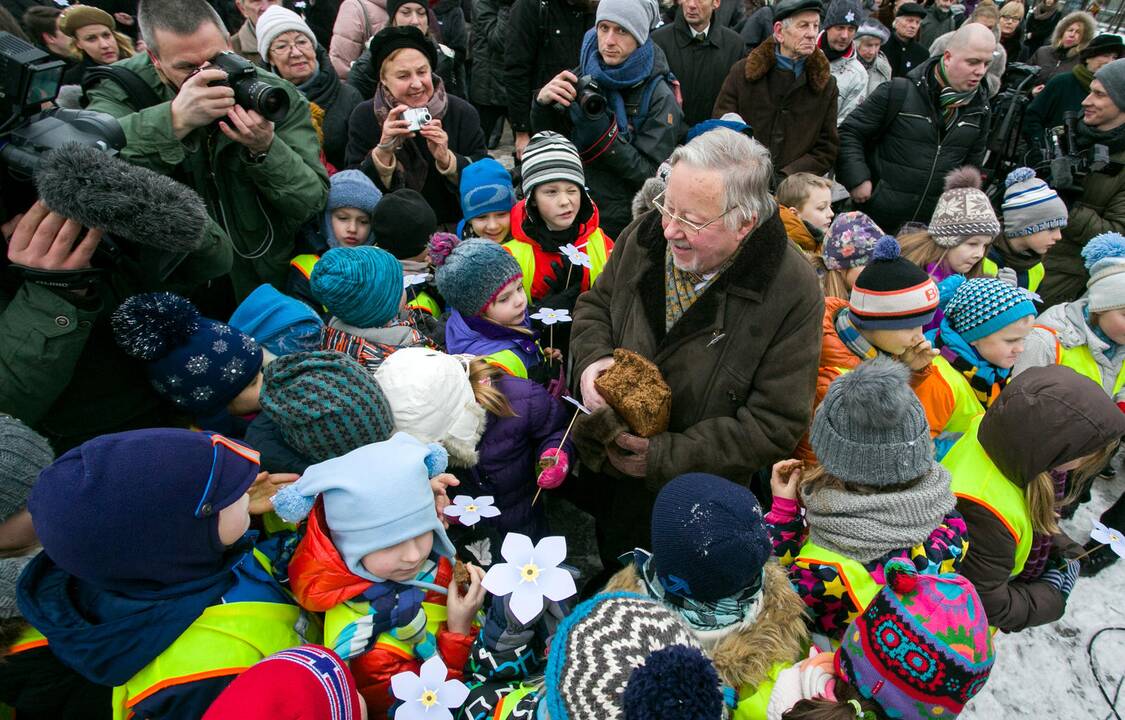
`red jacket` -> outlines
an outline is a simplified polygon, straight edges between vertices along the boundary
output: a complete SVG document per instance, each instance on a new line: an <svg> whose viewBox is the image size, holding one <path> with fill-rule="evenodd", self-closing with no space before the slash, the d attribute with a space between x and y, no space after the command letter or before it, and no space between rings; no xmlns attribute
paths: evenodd
<svg viewBox="0 0 1125 720"><path fill-rule="evenodd" d="M561 253L554 253L543 250L538 241L528 235L523 226L526 215L526 198L513 206L510 216L510 230L513 240L523 242L532 246L535 257L535 271L532 283L532 299L540 300L552 292L546 283L547 278L555 280L555 274L551 269L552 263L558 263L565 269L570 263ZM592 214L586 222L580 224L579 232L574 244L580 246L587 242L592 234L599 229L599 212L596 205L591 202ZM590 268L583 268L582 293L590 288ZM604 234L607 253L613 249L613 241Z"/></svg>

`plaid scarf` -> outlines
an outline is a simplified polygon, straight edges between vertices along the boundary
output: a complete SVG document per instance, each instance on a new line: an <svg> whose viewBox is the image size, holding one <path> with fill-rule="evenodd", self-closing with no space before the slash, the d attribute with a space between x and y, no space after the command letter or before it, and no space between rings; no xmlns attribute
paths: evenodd
<svg viewBox="0 0 1125 720"><path fill-rule="evenodd" d="M969 104L978 91L976 87L966 91L956 91L949 83L944 66L944 59L940 59L936 67L936 78L941 89L939 99L946 131L952 127L956 119L959 109Z"/></svg>
<svg viewBox="0 0 1125 720"><path fill-rule="evenodd" d="M713 602L708 602L679 595L665 589L657 576L651 554L644 550L638 549L633 552L633 561L638 573L650 596L672 607L677 613L695 631L716 631L741 623L753 624L762 608L764 571L758 582L732 596Z"/></svg>
<svg viewBox="0 0 1125 720"><path fill-rule="evenodd" d="M863 360L871 360L880 354L879 350L870 344L862 335L851 320L848 308L843 308L836 316L834 323L838 336L848 349Z"/></svg>
<svg viewBox="0 0 1125 720"><path fill-rule="evenodd" d="M697 274L681 270L675 266L670 246L666 252L666 301L665 305L666 313L666 332L670 331L672 327L687 311L731 262L730 259L716 272L707 278Z"/></svg>

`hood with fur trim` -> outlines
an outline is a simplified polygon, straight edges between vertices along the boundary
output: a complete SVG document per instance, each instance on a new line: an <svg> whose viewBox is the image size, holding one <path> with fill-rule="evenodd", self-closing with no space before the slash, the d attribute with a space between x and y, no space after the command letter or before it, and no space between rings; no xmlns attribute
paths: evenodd
<svg viewBox="0 0 1125 720"><path fill-rule="evenodd" d="M1060 49L1063 35L1068 27L1076 22L1081 22L1084 26L1083 40L1068 51L1067 58L1077 57L1090 43L1097 33L1097 25L1095 19L1090 13L1082 11L1075 11L1064 16L1055 27L1050 43L1053 48Z"/></svg>
<svg viewBox="0 0 1125 720"><path fill-rule="evenodd" d="M776 64L776 41L771 37L752 51L746 61L745 66L745 76L747 81L754 82L765 76ZM818 47L806 60L804 72L808 74L808 81L812 90L817 93L823 92L827 86L831 76L830 64L827 58Z"/></svg>

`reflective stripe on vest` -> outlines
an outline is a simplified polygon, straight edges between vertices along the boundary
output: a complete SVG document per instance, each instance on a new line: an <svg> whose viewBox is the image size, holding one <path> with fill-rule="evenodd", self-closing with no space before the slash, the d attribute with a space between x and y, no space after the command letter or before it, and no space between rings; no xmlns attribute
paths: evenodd
<svg viewBox="0 0 1125 720"><path fill-rule="evenodd" d="M512 239L502 245L509 250L520 266L523 274L523 284L527 298L531 300L536 267L534 249L532 245L525 241ZM599 228L590 235L584 245L578 248L588 255L591 265L589 269L589 280L592 287L608 260L609 251L606 246L605 236Z"/></svg>
<svg viewBox="0 0 1125 720"><path fill-rule="evenodd" d="M411 301L407 303L407 308L416 308L426 312L435 317L440 317L441 311L437 301L428 293L424 291L417 294Z"/></svg>
<svg viewBox="0 0 1125 720"><path fill-rule="evenodd" d="M1102 371L1088 346L1082 345L1071 348L1064 347L1059 340L1057 330L1040 324L1034 327L1050 332L1054 336L1056 347L1056 363L1071 368L1081 375L1090 379L1105 390ZM1125 364L1123 364L1116 377L1110 397L1115 398L1125 385Z"/></svg>
<svg viewBox="0 0 1125 720"><path fill-rule="evenodd" d="M816 544L809 540L802 546L793 563L804 562L831 566L836 569L838 577L852 601L854 609L845 621L849 623L864 610L882 586L874 580L869 571L859 562Z"/></svg>
<svg viewBox="0 0 1125 720"><path fill-rule="evenodd" d="M319 261L320 256L313 254L303 254L294 257L290 262L290 265L300 271L307 280L311 280L311 274L315 265Z"/></svg>
<svg viewBox="0 0 1125 720"><path fill-rule="evenodd" d="M978 431L983 415L974 419L963 436L950 450L940 463L950 471L952 478L952 490L957 497L970 500L986 508L996 516L1012 536L1016 544L1012 577L1021 573L1028 558L1032 543L1032 523L1023 491L1008 479L994 464L978 441Z"/></svg>
<svg viewBox="0 0 1125 720"><path fill-rule="evenodd" d="M1045 267L1041 261L1026 271L1027 276L1026 289L1032 292L1036 292L1045 275ZM981 270L983 274L994 277L998 277L999 266L993 261L986 257L982 262ZM1017 276L1022 275L1022 273L1017 272Z"/></svg>
<svg viewBox="0 0 1125 720"><path fill-rule="evenodd" d="M49 645L45 636L33 627L28 626L19 636L15 642L9 647L9 654L13 655Z"/></svg>
<svg viewBox="0 0 1125 720"><path fill-rule="evenodd" d="M325 645L331 648L342 658L347 660L369 651L371 632L371 617L367 610L369 604L366 600L343 602L328 610L325 615ZM373 646L382 648L408 660L414 658L413 646L397 639L388 633L380 633ZM436 637L442 624L447 620L447 609L445 605L423 602L421 606L426 615L426 627L428 632Z"/></svg>
<svg viewBox="0 0 1125 720"><path fill-rule="evenodd" d="M962 433L966 431L974 418L984 413L985 408L977 397L966 377L952 366L944 357L940 355L934 359L933 364L952 392L954 403L953 411L942 431L944 433Z"/></svg>
<svg viewBox="0 0 1125 720"><path fill-rule="evenodd" d="M489 364L497 366L509 374L516 377L527 379L528 375L526 365L518 354L510 350L503 350L484 356L483 359Z"/></svg>

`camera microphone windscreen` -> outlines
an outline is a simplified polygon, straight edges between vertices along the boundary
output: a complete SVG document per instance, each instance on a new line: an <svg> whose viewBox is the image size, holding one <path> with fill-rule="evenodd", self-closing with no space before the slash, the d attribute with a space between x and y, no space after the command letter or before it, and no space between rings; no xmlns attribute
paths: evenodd
<svg viewBox="0 0 1125 720"><path fill-rule="evenodd" d="M196 192L179 182L150 170L130 164L94 147L74 143L52 150L44 156L35 175L35 183L41 199L48 208L89 228L99 229L119 239L174 252L192 252L203 246L208 216L204 202Z"/></svg>

